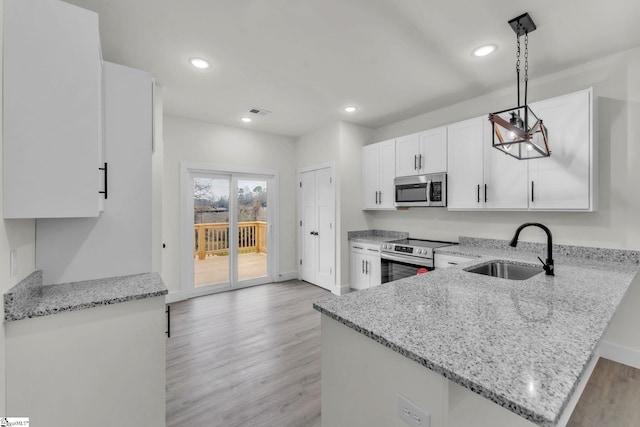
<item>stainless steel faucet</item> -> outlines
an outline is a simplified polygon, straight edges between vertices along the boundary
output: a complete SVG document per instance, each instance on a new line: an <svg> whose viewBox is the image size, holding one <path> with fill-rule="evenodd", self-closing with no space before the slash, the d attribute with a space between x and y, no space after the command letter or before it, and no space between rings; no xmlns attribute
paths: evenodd
<svg viewBox="0 0 640 427"><path fill-rule="evenodd" d="M547 235L547 258L545 263L539 256L538 258L542 263L546 275L554 275L554 264L552 256L552 236L550 230L545 225L538 223L524 223L518 227L513 238L509 244L513 247L517 246L519 234L525 228L529 226L535 226L541 228Z"/></svg>

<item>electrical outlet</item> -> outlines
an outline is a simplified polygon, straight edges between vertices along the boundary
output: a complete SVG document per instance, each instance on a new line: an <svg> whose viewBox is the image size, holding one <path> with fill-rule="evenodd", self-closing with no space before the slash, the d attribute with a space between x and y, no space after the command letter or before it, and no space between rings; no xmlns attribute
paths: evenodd
<svg viewBox="0 0 640 427"><path fill-rule="evenodd" d="M424 410L400 393L398 393L398 416L410 426L415 427L430 427L430 414L426 413Z"/></svg>

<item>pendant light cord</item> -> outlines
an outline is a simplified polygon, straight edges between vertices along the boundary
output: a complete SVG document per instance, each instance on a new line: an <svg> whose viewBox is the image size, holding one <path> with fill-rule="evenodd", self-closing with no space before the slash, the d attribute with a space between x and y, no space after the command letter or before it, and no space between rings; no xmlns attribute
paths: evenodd
<svg viewBox="0 0 640 427"><path fill-rule="evenodd" d="M517 59L516 64L517 87L517 106L520 106L520 55L521 51L520 46L520 41L519 36L516 32L517 45L517 49L516 58Z"/></svg>
<svg viewBox="0 0 640 427"><path fill-rule="evenodd" d="M524 55L525 61L525 90L524 101L525 105L527 105L528 85L528 32L525 32L525 51Z"/></svg>

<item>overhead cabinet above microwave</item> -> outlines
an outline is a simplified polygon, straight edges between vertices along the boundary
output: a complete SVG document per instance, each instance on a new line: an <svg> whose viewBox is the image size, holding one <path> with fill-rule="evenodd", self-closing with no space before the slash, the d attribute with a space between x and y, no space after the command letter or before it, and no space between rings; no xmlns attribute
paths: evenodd
<svg viewBox="0 0 640 427"><path fill-rule="evenodd" d="M401 137L396 139L396 177L419 175L435 173L447 172L447 127L441 127Z"/></svg>
<svg viewBox="0 0 640 427"><path fill-rule="evenodd" d="M4 218L85 217L97 217L102 209L105 171L100 170L102 163L102 67L97 14L61 1L41 0L4 0L3 115L4 138L3 142Z"/></svg>

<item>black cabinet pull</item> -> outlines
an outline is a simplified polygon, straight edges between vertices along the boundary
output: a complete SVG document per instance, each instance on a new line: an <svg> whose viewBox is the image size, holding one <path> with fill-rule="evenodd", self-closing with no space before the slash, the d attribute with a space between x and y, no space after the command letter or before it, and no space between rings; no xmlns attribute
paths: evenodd
<svg viewBox="0 0 640 427"><path fill-rule="evenodd" d="M480 203L480 184L478 184L477 187L477 203Z"/></svg>
<svg viewBox="0 0 640 427"><path fill-rule="evenodd" d="M104 194L105 201L108 197L108 166L107 162L105 162L103 167L97 169L104 171L104 191L99 191L99 194Z"/></svg>
<svg viewBox="0 0 640 427"><path fill-rule="evenodd" d="M531 181L531 202L534 202L534 181Z"/></svg>
<svg viewBox="0 0 640 427"><path fill-rule="evenodd" d="M167 338L170 338L170 305L167 305L166 309L167 319L167 328L166 335L167 333Z"/></svg>
<svg viewBox="0 0 640 427"><path fill-rule="evenodd" d="M488 187L486 183L484 186L484 202L487 203L487 187Z"/></svg>
<svg viewBox="0 0 640 427"><path fill-rule="evenodd" d="M382 204L382 193L381 191L377 192L379 193L379 204Z"/></svg>

